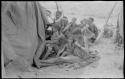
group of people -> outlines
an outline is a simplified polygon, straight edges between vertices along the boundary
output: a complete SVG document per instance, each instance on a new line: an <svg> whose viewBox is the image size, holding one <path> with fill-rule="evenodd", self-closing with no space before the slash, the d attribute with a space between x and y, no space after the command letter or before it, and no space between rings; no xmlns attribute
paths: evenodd
<svg viewBox="0 0 125 79"><path fill-rule="evenodd" d="M92 45L95 41L98 35L98 30L94 23L94 18L91 17L86 19L81 20L79 25L76 23L77 19L78 18L72 18L71 22L69 22L67 17L63 15L61 11L57 11L56 14L55 18L53 19L53 23L52 21L48 23L47 27L45 27L46 40L41 48L44 51L40 51L45 53L39 56L41 57L36 56L35 61L37 67L40 68L43 66L50 65L61 62L61 61L66 62L72 62L62 57L72 56L77 57L78 57L82 60L85 60L90 57L90 52L93 52L89 50L90 45ZM47 15L49 19L52 19L50 14L52 13L49 10L47 14ZM43 64L44 63L46 64Z"/></svg>
<svg viewBox="0 0 125 79"><path fill-rule="evenodd" d="M1 9L2 31L1 29L2 37L2 46L1 55L2 61L1 59L2 65L1 63L2 69L2 76L5 77L9 74L19 74L20 72L35 71L33 70L31 65L35 66L38 68L40 68L44 66L58 65L66 63L71 64L76 63L83 67L99 59L100 57L96 54L98 54L98 51L94 50L90 50L91 46L92 45L97 41L99 36L101 37L101 35L99 31L94 23L94 18L90 17L91 18L86 18L80 21L80 24L76 24L77 18L72 18L71 22L69 22L68 17L64 16L64 15L61 10L60 12L58 9L54 18L55 19L51 18L51 12L49 11L45 12L44 8L40 5L40 3L36 1L31 2L33 1L27 2L28 1L22 2L15 2L3 1L2 4ZM119 31L123 38L123 20L122 13L118 21ZM115 42L120 41L119 39ZM46 17L45 15L46 12Z"/></svg>

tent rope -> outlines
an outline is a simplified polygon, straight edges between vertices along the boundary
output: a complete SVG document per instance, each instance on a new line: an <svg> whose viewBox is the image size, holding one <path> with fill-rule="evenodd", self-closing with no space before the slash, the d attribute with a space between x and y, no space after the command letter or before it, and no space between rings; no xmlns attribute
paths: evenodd
<svg viewBox="0 0 125 79"><path fill-rule="evenodd" d="M111 12L109 14L108 18L106 20L105 24L107 24L114 10L116 6L117 2L116 1L112 9L111 8Z"/></svg>

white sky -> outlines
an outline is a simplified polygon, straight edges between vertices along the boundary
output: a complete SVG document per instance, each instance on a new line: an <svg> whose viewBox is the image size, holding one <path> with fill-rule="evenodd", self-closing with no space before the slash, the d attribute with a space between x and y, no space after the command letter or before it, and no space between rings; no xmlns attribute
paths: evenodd
<svg viewBox="0 0 125 79"><path fill-rule="evenodd" d="M65 15L73 14L77 16L78 15L84 16L88 15L101 16L107 16L111 10L113 6L116 1L62 1L58 1L58 4L61 5L62 8ZM56 10L56 5L54 1L40 1L41 5L45 7L51 11L53 14ZM115 8L114 12L112 13L115 15L117 15L119 11L121 6L120 6L122 2L123 1L117 1L118 2L116 7Z"/></svg>

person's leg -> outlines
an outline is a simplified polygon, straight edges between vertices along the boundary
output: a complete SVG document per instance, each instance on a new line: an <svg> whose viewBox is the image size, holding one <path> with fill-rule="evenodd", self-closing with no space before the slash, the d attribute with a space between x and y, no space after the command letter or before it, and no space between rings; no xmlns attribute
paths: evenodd
<svg viewBox="0 0 125 79"><path fill-rule="evenodd" d="M41 59L39 59L41 55L45 48L45 44L47 43L43 42L45 43L41 44L36 53L34 56L34 62L38 69L39 68L40 68L41 65L40 60Z"/></svg>
<svg viewBox="0 0 125 79"><path fill-rule="evenodd" d="M48 49L45 55L42 59L44 60L45 59L51 54L52 48L53 47L48 47Z"/></svg>
<svg viewBox="0 0 125 79"><path fill-rule="evenodd" d="M64 51L61 56L62 57L63 57L67 56L71 54L70 52Z"/></svg>

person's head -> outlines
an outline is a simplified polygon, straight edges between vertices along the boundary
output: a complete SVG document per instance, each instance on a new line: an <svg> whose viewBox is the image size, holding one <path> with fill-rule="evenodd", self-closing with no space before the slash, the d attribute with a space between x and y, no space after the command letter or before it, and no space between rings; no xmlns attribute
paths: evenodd
<svg viewBox="0 0 125 79"><path fill-rule="evenodd" d="M82 24L87 24L87 19L84 19L79 22Z"/></svg>
<svg viewBox="0 0 125 79"><path fill-rule="evenodd" d="M76 17L72 18L71 22L74 23L76 23L77 19L75 18Z"/></svg>
<svg viewBox="0 0 125 79"><path fill-rule="evenodd" d="M70 44L72 44L74 41L72 37L69 37L68 42Z"/></svg>
<svg viewBox="0 0 125 79"><path fill-rule="evenodd" d="M88 19L90 24L94 22L94 18L91 17Z"/></svg>
<svg viewBox="0 0 125 79"><path fill-rule="evenodd" d="M63 18L68 19L66 16L63 16Z"/></svg>
<svg viewBox="0 0 125 79"><path fill-rule="evenodd" d="M59 19L61 17L62 13L61 11L56 11L56 19Z"/></svg>
<svg viewBox="0 0 125 79"><path fill-rule="evenodd" d="M64 18L66 22L68 22L68 18L65 16L62 17Z"/></svg>
<svg viewBox="0 0 125 79"><path fill-rule="evenodd" d="M65 15L61 20L64 25L66 26L68 23L68 19Z"/></svg>
<svg viewBox="0 0 125 79"><path fill-rule="evenodd" d="M46 16L50 16L52 14L51 11L47 10L46 11Z"/></svg>

